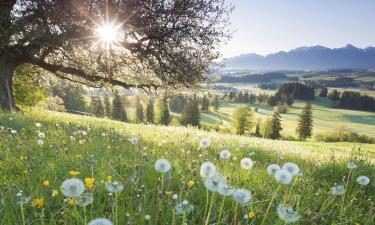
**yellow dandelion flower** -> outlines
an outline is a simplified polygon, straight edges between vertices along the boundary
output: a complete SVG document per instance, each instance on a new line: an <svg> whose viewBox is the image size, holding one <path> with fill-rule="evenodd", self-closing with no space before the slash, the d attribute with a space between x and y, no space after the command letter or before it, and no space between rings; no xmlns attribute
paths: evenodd
<svg viewBox="0 0 375 225"><path fill-rule="evenodd" d="M89 190L93 190L91 189L93 188L95 179L93 178L87 177L89 178L85 178L84 181L85 181L85 185Z"/></svg>
<svg viewBox="0 0 375 225"><path fill-rule="evenodd" d="M24 156L20 156L19 159L21 161L22 161L26 158Z"/></svg>
<svg viewBox="0 0 375 225"><path fill-rule="evenodd" d="M187 184L189 188L192 188L194 185L196 183L192 180L190 180L190 182L189 180Z"/></svg>
<svg viewBox="0 0 375 225"><path fill-rule="evenodd" d="M31 205L33 207L39 209L43 208L44 204L44 199L42 198L36 198L32 200Z"/></svg>
<svg viewBox="0 0 375 225"><path fill-rule="evenodd" d="M68 172L70 173L69 174L72 176L77 176L81 173L80 172L72 170Z"/></svg>
<svg viewBox="0 0 375 225"><path fill-rule="evenodd" d="M22 172L24 175L28 175L29 173L30 172L26 169L25 168Z"/></svg>
<svg viewBox="0 0 375 225"><path fill-rule="evenodd" d="M50 184L49 180L45 180L44 182L43 180L43 185L46 189L47 188L51 185Z"/></svg>
<svg viewBox="0 0 375 225"><path fill-rule="evenodd" d="M69 206L75 206L76 202L76 199L74 198L69 198L67 202L68 202Z"/></svg>
<svg viewBox="0 0 375 225"><path fill-rule="evenodd" d="M171 191L167 191L164 193L168 196L170 196L174 193Z"/></svg>
<svg viewBox="0 0 375 225"><path fill-rule="evenodd" d="M255 214L253 211L250 211L248 214L248 218L251 219L255 218L256 215Z"/></svg>
<svg viewBox="0 0 375 225"><path fill-rule="evenodd" d="M56 197L59 193L57 190L53 190L52 193L52 197Z"/></svg>
<svg viewBox="0 0 375 225"><path fill-rule="evenodd" d="M106 178L107 182L110 182L111 184L112 180L112 176L107 176Z"/></svg>

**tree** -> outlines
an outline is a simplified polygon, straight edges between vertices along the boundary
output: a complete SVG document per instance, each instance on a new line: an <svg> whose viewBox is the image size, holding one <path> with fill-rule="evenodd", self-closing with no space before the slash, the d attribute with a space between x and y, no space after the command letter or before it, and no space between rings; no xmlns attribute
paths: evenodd
<svg viewBox="0 0 375 225"><path fill-rule="evenodd" d="M66 85L68 86L64 86L64 93L62 97L60 96L63 99L65 108L69 111L73 111L82 112L89 111L86 106L85 95L86 94L82 87L75 85ZM104 113L104 108L103 111Z"/></svg>
<svg viewBox="0 0 375 225"><path fill-rule="evenodd" d="M109 118L111 118L112 114L111 109L112 107L108 96L106 95L105 94L104 101L105 115Z"/></svg>
<svg viewBox="0 0 375 225"><path fill-rule="evenodd" d="M201 111L205 112L208 111L209 105L209 101L206 95L204 95L202 99L201 106Z"/></svg>
<svg viewBox="0 0 375 225"><path fill-rule="evenodd" d="M143 106L140 101L138 97L137 96L136 103L136 123L143 123L144 121L144 111Z"/></svg>
<svg viewBox="0 0 375 225"><path fill-rule="evenodd" d="M311 137L312 136L313 122L312 107L310 102L307 102L302 112L299 117L298 124L296 131L298 135L300 140L306 140L306 139Z"/></svg>
<svg viewBox="0 0 375 225"><path fill-rule="evenodd" d="M113 108L112 113L112 119L118 120L122 121L127 122L128 120L126 112L124 108L123 102L120 95L117 93L115 93L114 96L112 104Z"/></svg>
<svg viewBox="0 0 375 225"><path fill-rule="evenodd" d="M328 98L332 100L332 101L336 103L339 99L340 101L340 92L338 92L335 88L333 91L328 94Z"/></svg>
<svg viewBox="0 0 375 225"><path fill-rule="evenodd" d="M199 126L200 124L200 118L199 105L197 100L194 96L194 98L190 98L184 108L181 114L181 125L185 126L190 125L195 126Z"/></svg>
<svg viewBox="0 0 375 225"><path fill-rule="evenodd" d="M253 134L257 137L260 137L261 135L261 122L262 124L261 119L258 119L256 123L255 134Z"/></svg>
<svg viewBox="0 0 375 225"><path fill-rule="evenodd" d="M155 121L157 124L168 125L170 121L170 114L168 104L168 99L166 95L163 96L161 96L158 100L155 109Z"/></svg>
<svg viewBox="0 0 375 225"><path fill-rule="evenodd" d="M93 113L98 116L103 117L105 115L105 111L101 98L97 96L92 96L91 99L91 108Z"/></svg>
<svg viewBox="0 0 375 225"><path fill-rule="evenodd" d="M269 136L269 138L274 139L279 139L281 136L280 132L282 131L281 121L281 117L279 113L275 111L272 116L270 122L271 128L271 132Z"/></svg>
<svg viewBox="0 0 375 225"><path fill-rule="evenodd" d="M173 96L171 99L170 107L173 112L175 112L179 113L183 110L185 103L186 105L186 100L184 96L176 95L178 96Z"/></svg>
<svg viewBox="0 0 375 225"><path fill-rule="evenodd" d="M146 121L149 123L154 123L154 103L152 99L150 98L146 107Z"/></svg>
<svg viewBox="0 0 375 225"><path fill-rule="evenodd" d="M241 106L233 112L233 125L235 129L237 134L242 135L246 134L245 133L250 131L253 125L253 120L252 122L253 116L253 114L251 110L248 106Z"/></svg>
<svg viewBox="0 0 375 225"><path fill-rule="evenodd" d="M328 92L328 88L327 87L323 87L320 91L319 93L319 97L327 97Z"/></svg>
<svg viewBox="0 0 375 225"><path fill-rule="evenodd" d="M105 1L85 0L79 1L43 0L31 0L25 1L7 0L0 3L0 109L7 111L13 111L14 107L12 84L14 72L17 67L26 64L30 64L49 72L58 77L98 87L102 87L105 83L121 86L125 88L141 88L145 89L169 86L178 87L192 87L203 81L208 77L202 72L207 71L212 60L219 57L217 47L229 37L225 30L232 7L225 4L225 0L201 0L168 1L128 0L119 1L111 0ZM117 30L115 41L111 42L105 40L100 30L113 25ZM111 57L104 57L109 50ZM116 45L116 49L111 47Z"/></svg>
<svg viewBox="0 0 375 225"><path fill-rule="evenodd" d="M219 99L217 95L216 95L212 98L211 103L211 105L214 109L215 111L219 111L218 110L220 106L220 104Z"/></svg>

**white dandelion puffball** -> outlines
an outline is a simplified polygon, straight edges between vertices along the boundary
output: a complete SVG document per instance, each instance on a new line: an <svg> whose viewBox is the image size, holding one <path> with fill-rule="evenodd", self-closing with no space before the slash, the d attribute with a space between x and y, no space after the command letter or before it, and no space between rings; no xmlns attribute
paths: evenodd
<svg viewBox="0 0 375 225"><path fill-rule="evenodd" d="M105 218L98 218L96 219L95 219L89 222L88 225L113 225L111 221Z"/></svg>
<svg viewBox="0 0 375 225"><path fill-rule="evenodd" d="M248 170L252 168L254 164L252 160L249 158L243 158L240 163L241 167L246 170Z"/></svg>
<svg viewBox="0 0 375 225"><path fill-rule="evenodd" d="M205 187L210 191L214 192L218 191L219 185L221 183L225 183L226 180L225 179L221 174L217 173L214 174L214 175L206 179L204 182Z"/></svg>
<svg viewBox="0 0 375 225"><path fill-rule="evenodd" d="M16 129L15 131L14 129L9 132L14 135L18 133Z"/></svg>
<svg viewBox="0 0 375 225"><path fill-rule="evenodd" d="M357 165L353 162L348 162L347 165L348 170L349 169L353 169L357 168Z"/></svg>
<svg viewBox="0 0 375 225"><path fill-rule="evenodd" d="M38 146L39 145L43 145L44 143L44 141L40 139L37 141Z"/></svg>
<svg viewBox="0 0 375 225"><path fill-rule="evenodd" d="M276 181L280 183L285 184L285 185L290 183L292 180L292 175L288 172L284 170L280 170L275 173L275 177Z"/></svg>
<svg viewBox="0 0 375 225"><path fill-rule="evenodd" d="M219 153L221 154L219 154L221 159L229 159L231 155L231 154L228 150L224 150Z"/></svg>
<svg viewBox="0 0 375 225"><path fill-rule="evenodd" d="M40 126L41 128L41 123L35 123L35 126L39 128Z"/></svg>
<svg viewBox="0 0 375 225"><path fill-rule="evenodd" d="M90 192L83 194L77 198L77 205L85 207L92 203L93 201L93 194Z"/></svg>
<svg viewBox="0 0 375 225"><path fill-rule="evenodd" d="M229 187L229 185L223 182L222 182L220 183L219 183L217 192L223 196L228 196L232 195L234 191L233 189Z"/></svg>
<svg viewBox="0 0 375 225"><path fill-rule="evenodd" d="M200 140L199 146L202 148L206 148L210 146L211 142L209 138L204 138Z"/></svg>
<svg viewBox="0 0 375 225"><path fill-rule="evenodd" d="M85 188L84 184L80 179L76 178L72 178L65 180L62 184L60 189L61 189L62 194L67 197L79 197L83 193Z"/></svg>
<svg viewBox="0 0 375 225"><path fill-rule="evenodd" d="M279 165L275 164L270 164L267 168L267 173L272 176L273 175L275 175L277 171L281 170L281 167Z"/></svg>
<svg viewBox="0 0 375 225"><path fill-rule="evenodd" d="M277 208L277 213L280 219L284 221L286 224L293 223L297 222L301 217L302 216L297 213L299 212L294 211L292 207L288 205L286 205L282 203L280 203Z"/></svg>
<svg viewBox="0 0 375 225"><path fill-rule="evenodd" d="M333 187L332 186L331 191L332 195L336 196L343 195L346 191L344 186L342 185L337 185Z"/></svg>
<svg viewBox="0 0 375 225"><path fill-rule="evenodd" d="M363 185L361 186L365 186L369 184L370 180L367 176L359 176L356 180L358 184Z"/></svg>
<svg viewBox="0 0 375 225"><path fill-rule="evenodd" d="M282 170L289 172L292 176L293 176L297 175L300 171L299 167L297 167L299 166L293 163L289 162L287 163L286 163L282 166Z"/></svg>
<svg viewBox="0 0 375 225"><path fill-rule="evenodd" d="M131 144L136 145L138 144L139 140L137 137L133 136L130 140Z"/></svg>
<svg viewBox="0 0 375 225"><path fill-rule="evenodd" d="M44 132L40 132L39 131L38 136L40 139L44 139L45 137L45 133Z"/></svg>
<svg viewBox="0 0 375 225"><path fill-rule="evenodd" d="M195 207L194 206L189 204L188 202L186 203L185 204L185 200L184 202L180 203L175 206L176 214L181 215L187 215L194 211Z"/></svg>
<svg viewBox="0 0 375 225"><path fill-rule="evenodd" d="M149 216L151 215L145 215L144 219L145 217L145 220L149 221L151 217Z"/></svg>
<svg viewBox="0 0 375 225"><path fill-rule="evenodd" d="M79 141L79 144L84 145L86 142L87 141L83 139Z"/></svg>
<svg viewBox="0 0 375 225"><path fill-rule="evenodd" d="M161 173L165 173L169 171L171 167L171 165L169 161L165 159L160 159L155 162L155 170Z"/></svg>
<svg viewBox="0 0 375 225"><path fill-rule="evenodd" d="M113 181L115 182L105 182L105 188L111 193L115 193L123 191L124 187L122 183L118 181Z"/></svg>
<svg viewBox="0 0 375 225"><path fill-rule="evenodd" d="M209 162L205 162L201 165L200 172L201 177L206 178L208 178L214 176L216 172L216 168L214 164L208 161Z"/></svg>
<svg viewBox="0 0 375 225"><path fill-rule="evenodd" d="M245 204L249 202L251 199L251 192L245 189L235 189L233 193L233 197L235 201L241 204Z"/></svg>

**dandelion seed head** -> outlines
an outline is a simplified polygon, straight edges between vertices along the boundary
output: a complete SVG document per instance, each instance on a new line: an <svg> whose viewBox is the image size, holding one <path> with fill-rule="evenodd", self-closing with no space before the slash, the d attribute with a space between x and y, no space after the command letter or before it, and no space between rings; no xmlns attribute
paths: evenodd
<svg viewBox="0 0 375 225"><path fill-rule="evenodd" d="M241 167L246 170L248 170L252 168L254 164L254 162L249 158L243 158L240 163Z"/></svg>
<svg viewBox="0 0 375 225"><path fill-rule="evenodd" d="M206 148L210 146L211 142L209 138L204 138L200 140L199 144L200 148Z"/></svg>
<svg viewBox="0 0 375 225"><path fill-rule="evenodd" d="M337 185L333 187L332 186L331 191L332 195L337 196L343 195L346 191L344 186L342 185Z"/></svg>
<svg viewBox="0 0 375 225"><path fill-rule="evenodd" d="M298 166L299 165L297 165L293 163L290 162L286 163L282 166L282 170L289 172L292 176L294 176L298 174L299 174L300 170Z"/></svg>
<svg viewBox="0 0 375 225"><path fill-rule="evenodd" d="M62 193L64 196L74 198L79 196L83 193L85 188L84 184L80 179L76 178L71 178L66 180L62 183L62 184L60 188Z"/></svg>
<svg viewBox="0 0 375 225"><path fill-rule="evenodd" d="M350 169L356 169L357 167L357 165L353 162L348 162L347 164L347 168Z"/></svg>
<svg viewBox="0 0 375 225"><path fill-rule="evenodd" d="M228 150L222 150L219 154L221 159L229 159L231 155L230 151Z"/></svg>
<svg viewBox="0 0 375 225"><path fill-rule="evenodd" d="M235 201L241 204L247 204L251 199L251 192L245 189L235 189L233 193L233 197Z"/></svg>
<svg viewBox="0 0 375 225"><path fill-rule="evenodd" d="M369 184L370 183L370 179L366 176L359 176L356 180L358 184L363 185L361 186L365 186Z"/></svg>
<svg viewBox="0 0 375 225"><path fill-rule="evenodd" d="M272 176L273 175L275 175L277 171L281 170L281 167L279 165L275 164L270 164L267 168L267 173Z"/></svg>
<svg viewBox="0 0 375 225"><path fill-rule="evenodd" d="M206 188L210 191L214 192L218 191L219 185L221 183L225 183L226 179L220 174L219 173L215 173L214 175L209 177L205 179L204 184Z"/></svg>
<svg viewBox="0 0 375 225"><path fill-rule="evenodd" d="M293 223L297 222L301 217L298 212L294 211L292 207L288 205L286 205L282 203L280 203L277 208L277 213L280 219L284 221L286 224Z"/></svg>
<svg viewBox="0 0 375 225"><path fill-rule="evenodd" d="M288 172L284 170L280 170L276 172L274 176L275 176L276 181L278 181L280 183L285 184L285 185L290 183L292 180L292 175Z"/></svg>
<svg viewBox="0 0 375 225"><path fill-rule="evenodd" d="M169 161L165 159L160 159L155 162L155 170L161 173L165 173L169 171L171 167L171 165Z"/></svg>
<svg viewBox="0 0 375 225"><path fill-rule="evenodd" d="M122 183L118 181L108 182L106 180L105 184L105 188L111 193L115 193L123 191L124 187Z"/></svg>
<svg viewBox="0 0 375 225"><path fill-rule="evenodd" d="M113 225L111 221L105 218L98 218L93 220L92 220L87 224L90 225Z"/></svg>
<svg viewBox="0 0 375 225"><path fill-rule="evenodd" d="M216 168L214 164L208 161L209 162L205 162L201 165L200 172L201 177L206 178L208 178L215 175L216 171Z"/></svg>

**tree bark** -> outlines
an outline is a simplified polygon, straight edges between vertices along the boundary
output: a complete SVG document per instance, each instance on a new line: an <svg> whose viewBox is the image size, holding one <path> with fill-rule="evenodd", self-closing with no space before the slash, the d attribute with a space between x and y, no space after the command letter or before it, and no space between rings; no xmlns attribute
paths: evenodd
<svg viewBox="0 0 375 225"><path fill-rule="evenodd" d="M15 110L15 106L13 98L12 80L14 71L15 71L15 67L11 65L7 64L4 64L0 63L0 111L8 112L12 112Z"/></svg>

